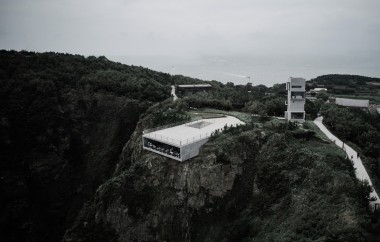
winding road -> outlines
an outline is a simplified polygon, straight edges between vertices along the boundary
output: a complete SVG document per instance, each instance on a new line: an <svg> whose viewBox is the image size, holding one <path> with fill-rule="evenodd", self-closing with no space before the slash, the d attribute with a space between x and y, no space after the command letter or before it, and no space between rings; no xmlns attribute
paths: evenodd
<svg viewBox="0 0 380 242"><path fill-rule="evenodd" d="M376 200L370 202L371 207L373 208L377 207L378 209L380 206L380 200L378 195L374 188L370 178L357 152L349 146L343 142L335 136L326 128L322 122L323 118L324 117L319 117L314 120L314 122L325 135L339 147L343 149L351 160L352 160L354 168L355 168L355 172L357 179L362 180L367 180L369 184L369 185L373 187L373 191L369 194L371 198L376 198Z"/></svg>

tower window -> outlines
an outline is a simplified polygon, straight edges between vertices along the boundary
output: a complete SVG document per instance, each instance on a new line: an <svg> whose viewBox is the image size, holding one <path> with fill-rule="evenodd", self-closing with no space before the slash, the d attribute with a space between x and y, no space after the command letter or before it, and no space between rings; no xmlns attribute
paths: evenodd
<svg viewBox="0 0 380 242"><path fill-rule="evenodd" d="M291 92L291 98L293 99L300 98L304 98L304 92Z"/></svg>
<svg viewBox="0 0 380 242"><path fill-rule="evenodd" d="M304 113L302 112L292 112L291 115L291 119L303 119L304 117Z"/></svg>

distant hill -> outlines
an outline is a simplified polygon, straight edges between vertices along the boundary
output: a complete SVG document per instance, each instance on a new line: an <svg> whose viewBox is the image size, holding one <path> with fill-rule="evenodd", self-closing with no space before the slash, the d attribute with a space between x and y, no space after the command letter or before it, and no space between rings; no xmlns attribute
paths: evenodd
<svg viewBox="0 0 380 242"><path fill-rule="evenodd" d="M308 82L308 89L322 86L327 88L330 92L340 94L349 93L372 92L376 92L376 89L380 89L380 78L376 78L354 75L345 75L333 74L320 76L309 81Z"/></svg>

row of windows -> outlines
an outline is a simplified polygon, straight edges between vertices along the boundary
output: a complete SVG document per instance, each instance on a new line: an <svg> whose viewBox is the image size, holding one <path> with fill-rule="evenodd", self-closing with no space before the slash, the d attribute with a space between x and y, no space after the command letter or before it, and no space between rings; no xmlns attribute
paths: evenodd
<svg viewBox="0 0 380 242"><path fill-rule="evenodd" d="M177 158L181 158L180 152L180 148L176 147L150 139L144 138L144 147L146 147L166 154Z"/></svg>
<svg viewBox="0 0 380 242"><path fill-rule="evenodd" d="M300 85L291 85L291 88L304 88L304 86ZM290 82L287 82L286 85L286 89L289 90L290 88Z"/></svg>

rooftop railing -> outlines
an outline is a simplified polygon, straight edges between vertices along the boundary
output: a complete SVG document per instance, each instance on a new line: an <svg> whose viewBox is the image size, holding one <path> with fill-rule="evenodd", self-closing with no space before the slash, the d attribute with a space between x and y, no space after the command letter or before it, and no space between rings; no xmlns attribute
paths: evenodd
<svg viewBox="0 0 380 242"><path fill-rule="evenodd" d="M165 142L165 143L179 147L196 142L207 138L211 136L212 132L206 132L206 133L198 135L185 139L182 140L174 139L164 136L157 134L149 133L145 134L145 136L143 137L151 138L158 141Z"/></svg>
<svg viewBox="0 0 380 242"><path fill-rule="evenodd" d="M208 119L204 119L201 117L197 117L196 119L190 122L186 121L183 121L170 124L167 125L154 128L145 130L143 132L144 137L150 138L159 141L164 142L171 145L179 147L186 145L205 139L209 137L217 130L221 131L224 129L222 128L216 129L212 131L190 137L186 139L180 140L167 137L153 132L160 130L177 126L184 124L186 124L186 126L192 125L200 121L201 120L207 120L207 122L215 123L215 121L213 120ZM236 124L232 126L236 126L239 124Z"/></svg>

